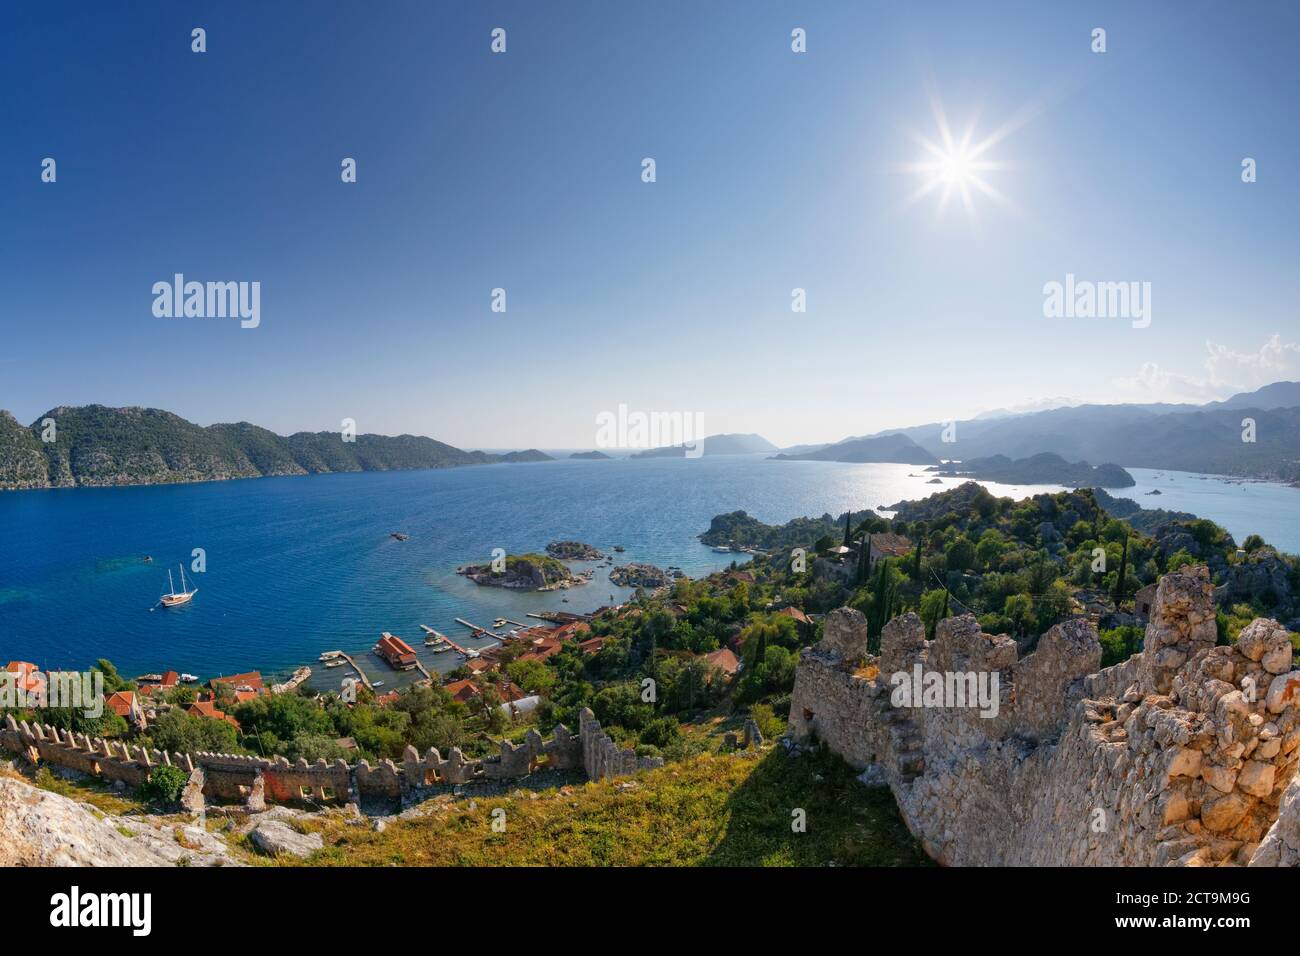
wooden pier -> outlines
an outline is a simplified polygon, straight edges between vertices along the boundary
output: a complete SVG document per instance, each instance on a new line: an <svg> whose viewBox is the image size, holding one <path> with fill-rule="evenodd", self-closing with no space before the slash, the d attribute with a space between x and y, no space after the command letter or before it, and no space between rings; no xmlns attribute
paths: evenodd
<svg viewBox="0 0 1300 956"><path fill-rule="evenodd" d="M455 621L470 629L476 634L481 634L501 642L505 639L503 635L498 634L490 629L485 627L481 627L459 617Z"/></svg>
<svg viewBox="0 0 1300 956"><path fill-rule="evenodd" d="M360 679L366 688L373 690L371 682L364 672L351 656L344 652L339 652L338 656L345 660L352 668Z"/></svg>
<svg viewBox="0 0 1300 956"><path fill-rule="evenodd" d="M467 648L457 643L446 636L425 625L420 625L428 634L435 635L439 637L441 641L462 655L469 658L471 650L477 656L480 652L478 650ZM461 621L458 618L457 621L475 629L476 633L483 631L475 627L467 622ZM504 643L503 639L495 635L491 635L496 641Z"/></svg>

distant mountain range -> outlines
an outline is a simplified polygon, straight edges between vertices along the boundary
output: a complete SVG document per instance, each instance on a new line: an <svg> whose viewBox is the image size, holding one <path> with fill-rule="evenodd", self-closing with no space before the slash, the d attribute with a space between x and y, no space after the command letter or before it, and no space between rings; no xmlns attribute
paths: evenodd
<svg viewBox="0 0 1300 956"><path fill-rule="evenodd" d="M911 446L898 441L902 437L933 457L966 461L997 456L1023 460L1049 451L1070 461L1118 462L1127 467L1166 469L1262 478L1292 482L1300 481L1300 382L1280 382L1207 405L1147 404L1083 405L895 429L822 446L808 445L787 449L777 458L843 461L884 460L923 464ZM896 443L901 458L861 458L863 448L883 439ZM1253 420L1253 431L1242 422ZM956 441L944 442L945 433Z"/></svg>
<svg viewBox="0 0 1300 956"><path fill-rule="evenodd" d="M772 456L777 460L892 462L931 466L957 461L955 473L1008 482L1122 487L1132 480L1118 465L1212 473L1300 483L1300 382L1280 382L1202 406L1166 404L1070 405L1037 411L1013 411L949 423L933 423L848 438L836 443L792 446ZM339 432L297 433L285 437L247 422L199 426L165 410L92 406L54 408L27 427L0 410L0 489L169 483L278 475L458 467L464 465L553 460L537 449L497 454L465 450L422 436L359 435L345 442ZM703 438L703 455L716 456L778 452L776 446L757 434L720 434ZM685 457L683 445L640 451L630 458ZM42 441L46 419L55 421L54 441ZM569 456L575 458L609 457L598 451Z"/></svg>
<svg viewBox="0 0 1300 956"><path fill-rule="evenodd" d="M799 460L853 462L890 462L923 465L934 465L939 463L939 458L921 446L911 438L900 433L872 437L847 439L842 442L826 446L804 446L800 449L791 449L772 457L778 460Z"/></svg>
<svg viewBox="0 0 1300 956"><path fill-rule="evenodd" d="M757 434L718 434L702 439L702 455L707 456L736 455L778 451L777 447ZM644 458L686 457L687 445L661 447L635 453L628 457L635 459Z"/></svg>
<svg viewBox="0 0 1300 956"><path fill-rule="evenodd" d="M344 441L340 432L296 433L286 437L248 423L199 426L167 411L139 408L92 406L52 408L29 427L22 426L8 412L0 411L0 489L150 484L334 472L380 471L455 467L474 464L552 460L550 456L534 449L500 455L462 450L426 437L358 434L353 441ZM54 420L53 442L41 441L46 419Z"/></svg>

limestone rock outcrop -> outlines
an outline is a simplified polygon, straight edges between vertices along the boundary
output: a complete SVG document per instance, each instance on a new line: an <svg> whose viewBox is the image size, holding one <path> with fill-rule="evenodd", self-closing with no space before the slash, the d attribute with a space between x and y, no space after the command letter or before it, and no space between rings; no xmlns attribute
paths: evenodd
<svg viewBox="0 0 1300 956"><path fill-rule="evenodd" d="M25 866L120 866L241 865L222 841L197 825L161 825L147 817L120 818L96 813L82 803L36 787L16 777L0 776L0 851L0 867Z"/></svg>

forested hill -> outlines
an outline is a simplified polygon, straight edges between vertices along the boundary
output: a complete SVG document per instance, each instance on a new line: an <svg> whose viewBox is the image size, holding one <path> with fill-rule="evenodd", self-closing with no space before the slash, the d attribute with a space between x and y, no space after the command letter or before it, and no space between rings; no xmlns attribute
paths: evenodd
<svg viewBox="0 0 1300 956"><path fill-rule="evenodd" d="M153 484L316 473L429 469L549 457L534 452L497 455L462 450L427 437L362 434L346 442L339 432L297 433L286 437L249 423L199 426L165 410L91 406L55 408L40 416L30 427L23 427L9 412L0 411L0 489ZM53 420L53 441L45 441L45 420Z"/></svg>

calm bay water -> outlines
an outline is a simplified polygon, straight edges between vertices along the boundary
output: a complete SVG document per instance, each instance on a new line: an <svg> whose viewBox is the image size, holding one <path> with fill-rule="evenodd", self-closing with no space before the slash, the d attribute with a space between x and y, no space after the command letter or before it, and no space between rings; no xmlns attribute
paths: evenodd
<svg viewBox="0 0 1300 956"><path fill-rule="evenodd" d="M1193 473L1130 468L1136 487L1110 491L1114 496L1130 498L1144 508L1186 512L1213 520L1227 530L1240 545L1249 534L1260 534L1267 542L1288 553L1300 555L1300 489L1284 485Z"/></svg>
<svg viewBox="0 0 1300 956"><path fill-rule="evenodd" d="M693 577L747 557L715 553L696 540L715 514L741 509L766 522L867 508L928 495L958 482L931 483L918 465L772 462L759 455L690 460L561 461L432 471L325 475L151 487L16 492L0 495L0 658L29 660L48 668L85 666L100 656L112 659L127 675L170 668L206 677L252 669L279 676L309 662L322 682L333 683L339 674L315 663L321 651L338 648L354 653L370 675L395 686L403 682L368 652L382 630L404 636L431 670L455 667L458 655L424 649L419 624L428 624L463 644L472 644L456 616L488 626L498 616L526 622L525 613L549 610L585 611L632 593L612 586L601 567L590 584L540 595L482 588L453 573L459 564L487 562L498 546L513 554L542 550L551 539L581 539L608 552L616 544L627 548L616 560L679 566ZM1300 532L1294 512L1300 490L1253 484L1246 496L1231 500L1233 521L1254 509L1268 541L1300 551ZM186 608L149 610L166 586L166 568L190 563L194 547L206 551L207 571L193 576L200 592ZM1219 520L1208 504L1197 508L1170 492L1138 500L1145 504L1193 510ZM988 484L993 493L1018 497L1058 487L1017 487ZM1280 519L1284 496L1293 510L1289 522ZM392 530L411 535L404 543L389 537Z"/></svg>

